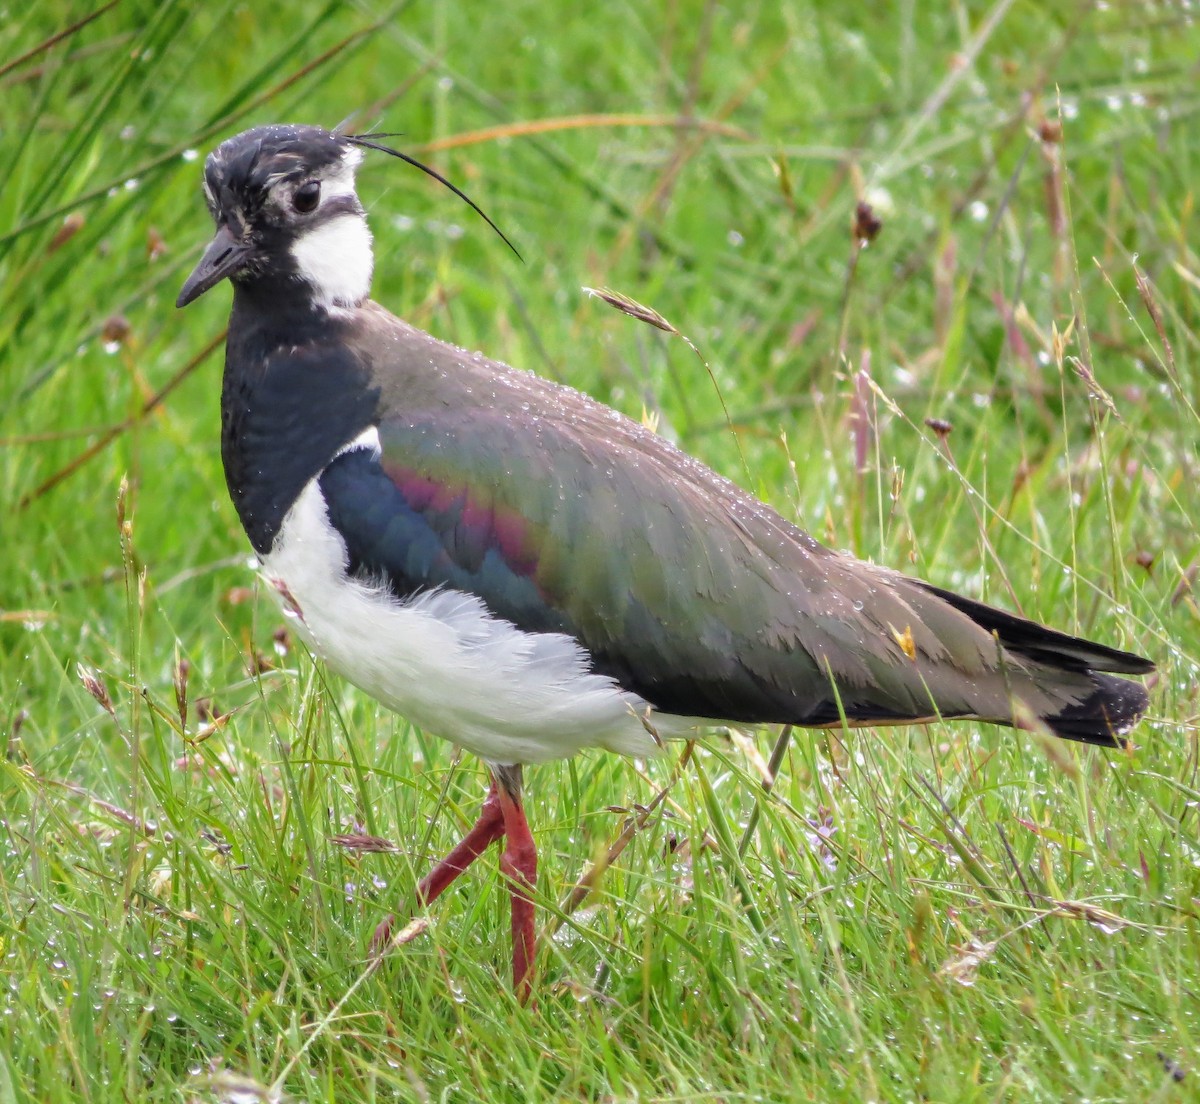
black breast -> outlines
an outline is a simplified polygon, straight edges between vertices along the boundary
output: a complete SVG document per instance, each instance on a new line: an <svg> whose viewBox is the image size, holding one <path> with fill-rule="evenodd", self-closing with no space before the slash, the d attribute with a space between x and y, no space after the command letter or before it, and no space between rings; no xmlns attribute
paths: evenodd
<svg viewBox="0 0 1200 1104"><path fill-rule="evenodd" d="M323 469L339 449L376 421L379 393L372 383L368 364L356 353L349 327L330 318L292 318L267 327L261 309L239 310L238 295L231 321L222 396L222 454L228 490L251 543L260 556L269 552L287 513L307 483Z"/></svg>

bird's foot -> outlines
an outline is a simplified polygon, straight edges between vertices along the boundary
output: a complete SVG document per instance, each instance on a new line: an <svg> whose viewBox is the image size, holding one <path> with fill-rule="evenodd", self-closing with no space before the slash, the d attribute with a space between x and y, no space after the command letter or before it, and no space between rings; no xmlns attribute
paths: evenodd
<svg viewBox="0 0 1200 1104"><path fill-rule="evenodd" d="M372 963L378 962L389 949L396 918L395 913L390 913L385 918L374 930L370 943L369 957Z"/></svg>

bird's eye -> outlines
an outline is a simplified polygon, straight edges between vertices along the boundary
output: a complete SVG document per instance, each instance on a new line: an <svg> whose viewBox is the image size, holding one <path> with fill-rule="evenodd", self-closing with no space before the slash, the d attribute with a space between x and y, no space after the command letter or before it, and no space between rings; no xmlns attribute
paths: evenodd
<svg viewBox="0 0 1200 1104"><path fill-rule="evenodd" d="M320 199L320 182L313 180L309 180L297 187L292 196L292 206L298 212L304 214L310 213L316 209Z"/></svg>

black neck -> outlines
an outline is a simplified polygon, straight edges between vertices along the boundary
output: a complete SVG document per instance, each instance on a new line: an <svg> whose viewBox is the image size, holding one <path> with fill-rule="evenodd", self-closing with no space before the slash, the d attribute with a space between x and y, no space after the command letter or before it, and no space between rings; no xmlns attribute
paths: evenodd
<svg viewBox="0 0 1200 1104"><path fill-rule="evenodd" d="M345 324L345 312L332 313L326 308L317 304L311 288L301 277L293 275L274 275L235 283L230 325L230 337L254 342L262 355L274 347L306 344L313 340L332 340L336 328Z"/></svg>
<svg viewBox="0 0 1200 1104"><path fill-rule="evenodd" d="M332 314L318 307L289 280L284 287L272 280L236 285L228 338L222 398L222 453L229 492L255 551L269 553L286 515L299 494L341 447L375 422L378 392L371 382L369 364L355 351L355 315Z"/></svg>

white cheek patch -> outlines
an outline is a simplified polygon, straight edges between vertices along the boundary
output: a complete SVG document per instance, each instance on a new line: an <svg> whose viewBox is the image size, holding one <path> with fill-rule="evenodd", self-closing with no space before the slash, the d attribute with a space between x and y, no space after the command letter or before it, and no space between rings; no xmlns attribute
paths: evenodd
<svg viewBox="0 0 1200 1104"><path fill-rule="evenodd" d="M349 308L361 303L369 294L373 265L372 238L362 215L347 213L315 227L300 236L292 246L291 251L300 275L313 289L319 306ZM353 191L352 174L349 187Z"/></svg>

